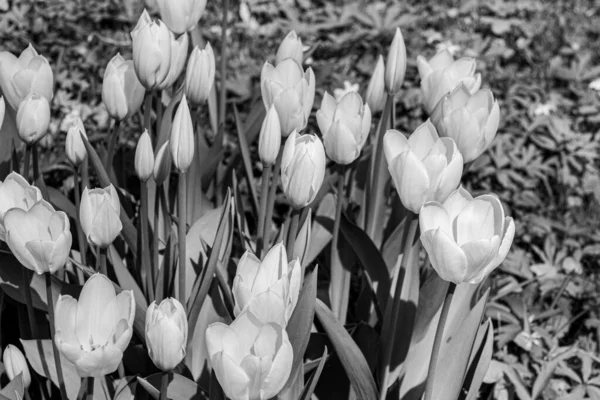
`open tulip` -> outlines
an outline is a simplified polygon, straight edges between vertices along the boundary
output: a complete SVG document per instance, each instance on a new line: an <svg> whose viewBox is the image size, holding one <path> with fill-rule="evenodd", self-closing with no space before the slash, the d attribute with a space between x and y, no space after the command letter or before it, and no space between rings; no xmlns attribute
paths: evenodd
<svg viewBox="0 0 600 400"><path fill-rule="evenodd" d="M299 209L306 206L312 202L320 189L324 179L326 163L325 152L321 140L315 135L301 135L294 131L287 139L283 151L281 165L281 177L283 190L287 199L294 208Z"/></svg>
<svg viewBox="0 0 600 400"><path fill-rule="evenodd" d="M193 124L188 104L184 94L175 114L171 130L170 149L173 162L178 171L185 173L189 168L193 160L195 147L194 142L194 135Z"/></svg>
<svg viewBox="0 0 600 400"><path fill-rule="evenodd" d="M442 50L428 61L422 56L417 56L417 66L421 81L421 88L423 93L425 110L429 113L432 113L438 102L448 93L461 83L472 93L480 89L481 83L481 75L476 73L476 61L471 58L462 58L455 61L453 57L448 50Z"/></svg>
<svg viewBox="0 0 600 400"><path fill-rule="evenodd" d="M326 92L322 101L321 106L317 114L317 122L323 138L323 143L327 154L331 160L340 165L346 165L351 163L357 159L367 139L371 124L371 112L368 105L363 105L362 99L358 93L354 92L350 92L343 96L338 103L331 95Z"/></svg>
<svg viewBox="0 0 600 400"><path fill-rule="evenodd" d="M496 134L499 123L499 107L490 90L483 89L471 94L462 82L449 94L443 97L434 110L431 119L438 131L440 136L453 138L463 157L465 163L473 161L489 148Z"/></svg>
<svg viewBox="0 0 600 400"><path fill-rule="evenodd" d="M87 156L87 152L81 135L87 136L85 128L81 119L77 118L75 122L69 127L66 137L65 144L65 150L67 158L74 166L79 166L84 161Z"/></svg>
<svg viewBox="0 0 600 400"><path fill-rule="evenodd" d="M269 250L262 261L249 251L245 252L238 263L236 274L233 284L233 293L235 301L234 313L238 315L250 302L255 296L270 289L278 294L285 303L285 318L287 323L297 303L301 282L301 269L299 261L295 259L288 263L286 250L281 242Z"/></svg>
<svg viewBox="0 0 600 400"><path fill-rule="evenodd" d="M292 58L286 58L275 67L267 62L263 67L261 74L261 92L266 111L274 104L278 114L282 130L282 134L285 138L295 130L300 131L305 128L313 105L315 92L315 75L310 67L304 72L299 62Z"/></svg>
<svg viewBox="0 0 600 400"><path fill-rule="evenodd" d="M136 73L140 81L147 90L153 90L166 79L169 73L171 60L171 46L172 34L166 25L159 20L153 21L145 9L131 34L133 49L133 61Z"/></svg>
<svg viewBox="0 0 600 400"><path fill-rule="evenodd" d="M276 396L282 389L289 377L292 368L293 352L286 330L278 323L265 321L261 315L254 314L252 307L247 307L229 326L222 323L211 324L206 331L206 345L213 370L223 389L226 396L232 400L267 400ZM255 308L258 313L262 310Z"/></svg>
<svg viewBox="0 0 600 400"><path fill-rule="evenodd" d="M56 304L55 331L55 343L61 354L74 365L80 377L101 377L116 370L123 357L123 353L130 341L133 331L132 327L135 314L135 302L132 290L124 290L117 295L112 282L104 274L94 274L86 282L79 297L79 301L68 295L60 295Z"/></svg>
<svg viewBox="0 0 600 400"><path fill-rule="evenodd" d="M385 75L385 66L383 56L380 54L374 69L365 94L365 100L372 112L382 111L384 107L386 98L385 83L384 77Z"/></svg>
<svg viewBox="0 0 600 400"><path fill-rule="evenodd" d="M114 187L111 185L103 189L99 188L93 189L85 188L81 197L80 216L81 227L87 239L90 244L104 248L108 247L120 233L122 229L122 224L120 218L120 203L118 195Z"/></svg>
<svg viewBox="0 0 600 400"><path fill-rule="evenodd" d="M25 389L29 388L31 381L31 375L25 358L23 354L16 346L9 344L4 350L2 362L3 362L6 374L11 381L20 374L21 374L23 385Z"/></svg>
<svg viewBox="0 0 600 400"><path fill-rule="evenodd" d="M11 172L3 182L0 182L0 240L5 240L5 234L4 219L6 214L10 209L19 208L26 211L43 198L41 192L37 187L30 185L24 177L15 172Z"/></svg>
<svg viewBox="0 0 600 400"><path fill-rule="evenodd" d="M433 200L443 202L459 185L463 169L463 160L461 155L452 139L439 137L432 123L428 120L416 129L414 133L407 139L403 134L395 130L388 130L384 137L384 151L389 170L403 205L412 212L417 213L425 202Z"/></svg>
<svg viewBox="0 0 600 400"><path fill-rule="evenodd" d="M151 138L147 130L145 130L143 134L139 138L135 154L134 165L136 173L141 181L145 182L153 176L154 162L154 155Z"/></svg>
<svg viewBox="0 0 600 400"><path fill-rule="evenodd" d="M20 104L17 111L16 119L18 134L22 141L29 145L37 142L47 133L50 120L50 106L47 99L35 92L31 92Z"/></svg>
<svg viewBox="0 0 600 400"><path fill-rule="evenodd" d="M396 28L395 35L389 49L385 71L385 85L388 93L395 94L399 91L404 80L407 64L407 60L406 49L403 37L400 28Z"/></svg>
<svg viewBox="0 0 600 400"><path fill-rule="evenodd" d="M215 60L213 50L209 42L207 42L205 48L201 50L196 46L192 51L189 59L185 77L184 89L186 96L192 104L201 104L207 101L214 83L215 75Z"/></svg>
<svg viewBox="0 0 600 400"><path fill-rule="evenodd" d="M281 43L276 54L276 59L275 63L276 65L288 58L292 58L302 65L303 59L303 45L301 40L294 30L289 32Z"/></svg>
<svg viewBox="0 0 600 400"><path fill-rule="evenodd" d="M512 217L506 217L499 199L492 195L484 195L474 198L461 186L449 196L443 203L429 202L424 205L419 216L419 223L421 232L421 240L433 267L442 279L458 284L465 282L473 284L480 282L505 259L514 238L515 228Z"/></svg>
<svg viewBox="0 0 600 400"><path fill-rule="evenodd" d="M258 149L259 157L265 167L275 163L281 147L281 126L277 112L273 104L269 109L261 126Z"/></svg>
<svg viewBox="0 0 600 400"><path fill-rule="evenodd" d="M162 19L169 29L178 35L191 30L196 26L202 15L205 9L206 4L206 0L158 0L156 2Z"/></svg>
<svg viewBox="0 0 600 400"><path fill-rule="evenodd" d="M189 43L187 34L182 35L177 38L171 33L171 55L169 72L166 78L162 82L157 85L157 89L161 90L171 86L174 84L181 74L186 64L188 52Z"/></svg>
<svg viewBox="0 0 600 400"><path fill-rule="evenodd" d="M6 230L6 242L14 255L23 266L39 274L47 272L53 273L64 266L71 249L72 239L68 217L64 212L55 210L48 202L41 200L26 211L19 208L13 208L4 215L4 226Z"/></svg>
<svg viewBox="0 0 600 400"><path fill-rule="evenodd" d="M149 356L157 367L166 372L171 371L184 359L186 352L188 328L187 317L184 309L180 302L172 298L165 298L157 307L156 302L152 302L147 310L145 324L145 333Z"/></svg>
<svg viewBox="0 0 600 400"><path fill-rule="evenodd" d="M110 116L116 120L120 121L131 116L139 110L144 99L145 91L135 72L132 60L125 60L119 53L110 60L107 66L104 74L102 90L102 99Z"/></svg>
<svg viewBox="0 0 600 400"><path fill-rule="evenodd" d="M48 102L53 98L53 74L50 66L46 58L38 54L30 43L29 46L22 52L18 58L6 51L0 53L0 86L2 92L9 104L14 110L18 110L20 102L32 92L36 92L40 95L45 97Z"/></svg>

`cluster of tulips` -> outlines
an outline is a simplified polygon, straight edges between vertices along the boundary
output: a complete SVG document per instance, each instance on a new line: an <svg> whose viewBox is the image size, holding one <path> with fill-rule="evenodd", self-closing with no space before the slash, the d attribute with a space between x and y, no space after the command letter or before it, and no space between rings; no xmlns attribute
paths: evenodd
<svg viewBox="0 0 600 400"><path fill-rule="evenodd" d="M496 196L489 194L474 197L460 185L461 178L473 161L489 148L499 126L499 107L489 89L482 89L474 58L456 59L446 50L429 59L417 57L424 107L430 118L409 135L388 128L406 74L407 56L401 30L397 29L386 60L380 55L363 98L353 87L333 96L325 91L315 121L321 135L308 133L315 95L315 76L311 68L303 69L303 41L291 31L280 44L273 64L265 62L259 81L265 111L256 149L263 167L256 233L238 262L231 289L221 286L223 293L232 292L231 323L216 322L204 327L207 360L224 394L232 400L296 399L305 387L295 364L303 356L291 341L288 329L303 289L308 286L306 256L310 242L311 206L323 188L329 158L337 170L337 200L332 235L329 293L330 312L342 327L348 314L351 272L343 266L338 249L345 194L359 162L368 165L358 224L376 245L381 243L381 223L387 204L385 181L391 176L404 214L403 257L391 274L394 282L411 261L418 232L432 267L442 280L450 282L439 318L424 389L426 399L431 399L445 322L456 285L479 283L506 258L516 229ZM82 120L76 121L66 133L65 154L76 171L84 173L90 159L104 188L90 188L86 177L75 183L77 251L72 248L72 226L66 213L55 209L39 170L36 143L48 132L54 78L48 61L30 45L18 57L6 52L0 54L0 117L15 114L17 134L24 144L23 168L15 161L12 172L0 184L0 237L23 267L46 277L47 301L58 381L62 399L68 398L62 376L61 356L74 366L83 383L80 396L93 395L94 380L121 369L122 357L132 338L139 301L132 290L123 290L109 279L108 257L114 265L114 243L121 237L136 258L126 269L137 272L137 285L149 301L145 319L144 339L149 357L163 373L159 393L166 399L169 376L185 359L192 330L190 303L195 301L189 292L206 294L211 283L188 286L189 250L186 246L189 180L194 170L199 128L192 115L215 94L215 59L210 42L189 52L188 31L195 28L204 11L205 0L157 1L162 22L144 11L131 34L133 60L125 60L119 53L106 65L101 98L114 123L101 158L88 140ZM134 163L141 190L137 232L121 206L122 191L115 185L113 159L119 140L120 122L138 115L143 110L143 133L139 136ZM277 240L271 240L273 210L278 181L292 212ZM31 380L26 361L17 347L9 345L3 359L10 379L20 374L27 388ZM54 305L51 279L68 279L76 275L83 286L79 298L61 294ZM179 263L160 263L157 259L169 248L157 240L160 223L173 231ZM401 283L391 288L384 329L393 330L403 296ZM163 199L173 165L177 174L177 212L164 212L159 225L158 211L170 205ZM155 113L156 127L153 133L153 98L163 92L172 94L174 115ZM154 224L149 224L148 194L151 184L156 194ZM378 387L384 397L392 383L389 373L382 373ZM34 318L29 284L24 289L30 318ZM374 116L381 115L377 134L370 139ZM77 264L75 275L61 272L66 264ZM202 266L204 274L218 274L210 262ZM167 119L168 137L158 134ZM96 261L95 269L88 267L90 251ZM157 287L175 280L171 290ZM31 320L32 337L38 335ZM213 251L219 248L216 236Z"/></svg>

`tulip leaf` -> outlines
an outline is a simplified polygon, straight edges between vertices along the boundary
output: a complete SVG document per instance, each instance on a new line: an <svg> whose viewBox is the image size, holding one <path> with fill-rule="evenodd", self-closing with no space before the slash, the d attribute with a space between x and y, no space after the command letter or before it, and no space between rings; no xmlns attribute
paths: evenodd
<svg viewBox="0 0 600 400"><path fill-rule="evenodd" d="M136 376L127 376L120 379L115 380L115 391L113 400L135 400L135 394L138 383Z"/></svg>
<svg viewBox="0 0 600 400"><path fill-rule="evenodd" d="M317 368L315 372L311 375L305 386L299 399L300 400L309 400L311 399L322 372L326 361L328 357L328 350L325 346L324 352L321 358Z"/></svg>
<svg viewBox="0 0 600 400"><path fill-rule="evenodd" d="M308 265L312 263L328 244L332 239L332 233L333 220L335 217L335 210L336 206L333 194L329 193L320 202L316 212L316 217L312 225L310 241L303 265Z"/></svg>
<svg viewBox="0 0 600 400"><path fill-rule="evenodd" d="M465 400L476 400L479 395L479 390L490 365L493 353L493 341L494 336L492 323L489 317L484 325L480 326L475 343L477 344L469 363L470 364L461 393L467 393Z"/></svg>
<svg viewBox="0 0 600 400"><path fill-rule="evenodd" d="M318 268L316 267L307 273L304 283L299 295L298 301L288 323L286 330L293 349L293 361L290 376L284 388L288 388L293 382L299 369L303 362L304 354L308 345L309 340L314 317L317 291L317 282Z"/></svg>
<svg viewBox="0 0 600 400"><path fill-rule="evenodd" d="M316 314L332 344L347 374L353 389L360 400L374 400L378 399L377 387L366 360L364 356L345 328L340 324L333 313L321 300L317 299Z"/></svg>
<svg viewBox="0 0 600 400"><path fill-rule="evenodd" d="M107 252L108 258L113 266L113 268L119 284L124 290L132 290L133 292L136 303L146 307L148 306L145 296L126 266L125 266L114 245L110 245Z"/></svg>
<svg viewBox="0 0 600 400"><path fill-rule="evenodd" d="M172 373L169 377L169 382L167 388L167 397L172 400L207 400L206 391L194 382L178 374ZM159 391L161 383L162 373L157 373L145 378L138 377L137 379L141 387L145 389L152 399L159 399Z"/></svg>
<svg viewBox="0 0 600 400"><path fill-rule="evenodd" d="M70 218L77 221L77 214L75 206L62 192L57 189L53 187L48 186L47 189L49 196L49 202L54 205L57 209L61 210L67 214Z"/></svg>
<svg viewBox="0 0 600 400"><path fill-rule="evenodd" d="M250 192L250 196L255 213L258 217L259 204L258 206L258 197L256 191L256 186L253 181L253 171L250 151L246 133L244 130L243 124L240 118L237 107L233 103L233 108L236 124L236 129L239 145L244 167L245 174Z"/></svg>
<svg viewBox="0 0 600 400"><path fill-rule="evenodd" d="M0 400L8 399L11 400L18 400L22 399L25 390L24 383L22 378L22 374L19 374L13 379L5 386L0 391Z"/></svg>

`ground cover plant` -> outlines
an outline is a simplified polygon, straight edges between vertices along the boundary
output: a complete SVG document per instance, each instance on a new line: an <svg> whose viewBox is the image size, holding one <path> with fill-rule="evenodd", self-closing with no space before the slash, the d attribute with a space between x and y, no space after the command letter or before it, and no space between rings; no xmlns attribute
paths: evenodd
<svg viewBox="0 0 600 400"><path fill-rule="evenodd" d="M0 342L3 352L2 398L125 399L600 399L598 277L600 187L597 138L600 82L597 6L591 2L416 2L240 1L12 1L0 2L0 92L0 181Z"/></svg>

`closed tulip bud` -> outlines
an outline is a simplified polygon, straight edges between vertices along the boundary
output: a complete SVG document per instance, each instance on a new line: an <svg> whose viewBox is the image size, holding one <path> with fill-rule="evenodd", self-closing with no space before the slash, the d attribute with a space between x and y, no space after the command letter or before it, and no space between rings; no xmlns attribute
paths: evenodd
<svg viewBox="0 0 600 400"><path fill-rule="evenodd" d="M172 159L170 150L169 145L169 141L166 141L161 147L156 154L154 165L153 174L156 185L162 185L169 176L171 171Z"/></svg>
<svg viewBox="0 0 600 400"><path fill-rule="evenodd" d="M5 349L3 355L3 362L6 374L11 381L21 374L23 385L26 390L31 385L31 375L25 358L23 354L16 346L9 344Z"/></svg>
<svg viewBox="0 0 600 400"><path fill-rule="evenodd" d="M87 156L86 148L81 135L87 137L85 128L81 119L77 118L75 122L69 127L66 137L65 148L67 159L75 166L79 166L84 161Z"/></svg>
<svg viewBox="0 0 600 400"><path fill-rule="evenodd" d="M159 20L153 21L145 9L131 34L133 49L133 61L136 73L140 81L147 90L152 90L157 88L167 77L169 72L171 59L171 33L165 24Z"/></svg>
<svg viewBox="0 0 600 400"><path fill-rule="evenodd" d="M424 205L419 216L419 224L421 233L421 240L433 267L442 279L458 284L465 282L475 284L480 282L505 259L514 238L515 226L512 217L506 217L500 200L495 195L484 195L474 198L461 186L449 196L443 203L429 202Z"/></svg>
<svg viewBox="0 0 600 400"><path fill-rule="evenodd" d="M153 175L154 163L154 155L151 138L147 130L140 136L136 149L134 164L136 173L141 181L146 182Z"/></svg>
<svg viewBox="0 0 600 400"><path fill-rule="evenodd" d="M297 209L303 208L308 205L313 201L321 187L325 174L326 161L324 148L320 139L315 135L299 135L295 131L287 138L282 155L281 174L282 184L285 195L292 206Z"/></svg>
<svg viewBox="0 0 600 400"><path fill-rule="evenodd" d="M262 124L259 137L259 143L258 147L259 157L264 166L269 166L275 163L281 146L281 127L275 106L271 106L267 112L266 116Z"/></svg>
<svg viewBox="0 0 600 400"><path fill-rule="evenodd" d="M490 90L484 88L472 94L462 83L440 101L432 114L431 119L441 136L453 138L462 156L465 163L473 161L489 148L496 134L499 123L499 107Z"/></svg>
<svg viewBox="0 0 600 400"><path fill-rule="evenodd" d="M264 66L261 73L261 92L266 111L274 104L282 127L282 134L285 138L295 130L300 131L305 128L313 105L315 92L315 78L311 67L304 71L298 61L292 58L287 58L279 63L276 67L267 62Z"/></svg>
<svg viewBox="0 0 600 400"><path fill-rule="evenodd" d="M276 65L288 58L291 58L295 60L301 65L303 61L303 45L301 40L294 30L289 32L281 43L276 54L276 58L275 63Z"/></svg>
<svg viewBox="0 0 600 400"><path fill-rule="evenodd" d="M385 105L386 98L385 83L385 66L383 57L381 54L378 59L374 70L368 85L365 96L365 100L372 112L377 112L382 111Z"/></svg>
<svg viewBox="0 0 600 400"><path fill-rule="evenodd" d="M200 50L197 46L193 49L189 59L185 77L184 89L186 96L192 104L201 104L207 101L214 83L215 75L215 60L213 50L209 42L207 42L205 48Z"/></svg>
<svg viewBox="0 0 600 400"><path fill-rule="evenodd" d="M29 145L37 142L46 135L50 121L50 106L46 98L32 91L20 104L16 116L17 129L19 136L23 142Z"/></svg>
<svg viewBox="0 0 600 400"><path fill-rule="evenodd" d="M110 60L107 66L104 74L102 90L102 99L110 116L114 119L120 121L130 117L139 110L144 99L145 91L136 74L132 60L125 60L119 53Z"/></svg>
<svg viewBox="0 0 600 400"><path fill-rule="evenodd" d="M74 365L80 377L91 377L100 378L115 371L122 360L123 353L131 340L136 307L133 292L129 290L123 290L117 295L112 281L104 275L98 273L91 276L84 285L78 300L68 295L60 295L56 304L55 316L55 343L61 354Z"/></svg>
<svg viewBox="0 0 600 400"><path fill-rule="evenodd" d="M175 83L181 74L186 64L188 52L189 43L187 34L182 35L177 39L171 32L171 56L169 72L167 76L157 87L158 91L171 86Z"/></svg>
<svg viewBox="0 0 600 400"><path fill-rule="evenodd" d="M472 58L462 58L455 61L453 57L448 50L442 50L436 54L433 58L428 61L422 56L417 56L417 66L421 81L421 89L423 93L425 110L431 114L438 102L448 93L461 83L463 83L469 92L473 93L480 89L481 83L481 75L476 73L476 61Z"/></svg>
<svg viewBox="0 0 600 400"><path fill-rule="evenodd" d="M48 202L41 200L26 211L19 208L13 208L4 215L4 225L6 232L6 242L14 255L23 266L39 274L47 272L53 273L64 266L70 252L72 241L69 220L64 212L55 210Z"/></svg>
<svg viewBox="0 0 600 400"><path fill-rule="evenodd" d="M53 75L52 70L46 58L38 54L30 43L29 46L22 52L18 58L8 52L0 52L0 87L9 104L14 110L18 109L20 104L30 93L35 92L44 97L49 102L53 96Z"/></svg>
<svg viewBox="0 0 600 400"><path fill-rule="evenodd" d="M173 298L166 298L157 306L155 301L147 309L145 324L145 333L149 356L157 367L163 371L168 372L175 368L185 358L187 342L188 326L186 313L180 302Z"/></svg>
<svg viewBox="0 0 600 400"><path fill-rule="evenodd" d="M385 71L385 85L388 93L395 94L399 91L403 83L407 65L407 60L406 49L403 37L400 28L396 28L396 32L389 50L387 60Z"/></svg>
<svg viewBox="0 0 600 400"><path fill-rule="evenodd" d="M384 151L389 170L403 205L414 213L418 213L422 205L428 201L438 201L443 202L459 185L463 169L463 159L453 140L449 138L440 138L429 120L416 129L414 133L407 139L403 134L395 130L388 130L384 137Z"/></svg>
<svg viewBox="0 0 600 400"><path fill-rule="evenodd" d="M234 314L238 315L250 302L256 296L268 290L274 291L283 299L285 307L284 315L286 323L291 316L297 303L301 284L301 269L299 261L295 259L288 263L286 250L281 242L269 250L262 261L249 251L245 252L238 263L232 289L235 302Z"/></svg>
<svg viewBox="0 0 600 400"><path fill-rule="evenodd" d="M185 94L183 97L177 109L172 125L170 143L170 149L173 163L178 171L185 173L189 168L193 160L195 147L194 142L194 135L193 124Z"/></svg>
<svg viewBox="0 0 600 400"><path fill-rule="evenodd" d="M195 28L199 21L205 9L206 4L206 0L158 0L156 2L162 19L169 29L178 35Z"/></svg>
<svg viewBox="0 0 600 400"><path fill-rule="evenodd" d="M232 400L265 400L275 397L282 389L289 377L291 371L293 358L293 350L284 326L274 322L265 322L265 315L258 315L253 312L263 314L275 312L273 307L278 307L276 313L283 309L275 303L261 303L263 310L259 309L258 303L252 302L250 306L240 314L236 318L229 326L222 323L213 323L206 329L206 344L209 358L214 372L226 396ZM261 297L271 296L274 300L277 295L270 292L264 292Z"/></svg>
<svg viewBox="0 0 600 400"><path fill-rule="evenodd" d="M317 122L323 138L323 143L327 154L331 160L340 165L348 165L357 159L367 139L371 124L371 113L368 105L363 105L362 99L358 93L354 92L348 93L337 102L333 97L326 92L317 115Z"/></svg>
<svg viewBox="0 0 600 400"><path fill-rule="evenodd" d="M0 240L5 241L5 234L4 219L6 214L10 209L17 208L27 211L35 204L42 199L41 191L36 187L29 184L26 179L16 172L11 172L2 183L0 181Z"/></svg>
<svg viewBox="0 0 600 400"><path fill-rule="evenodd" d="M81 197L80 216L80 221L81 227L87 239L90 244L104 248L108 247L116 238L120 233L122 229L122 224L120 218L120 203L118 195L114 187L111 185L103 189L99 188L93 189L85 188Z"/></svg>

